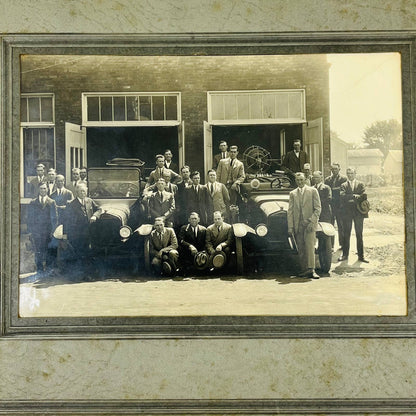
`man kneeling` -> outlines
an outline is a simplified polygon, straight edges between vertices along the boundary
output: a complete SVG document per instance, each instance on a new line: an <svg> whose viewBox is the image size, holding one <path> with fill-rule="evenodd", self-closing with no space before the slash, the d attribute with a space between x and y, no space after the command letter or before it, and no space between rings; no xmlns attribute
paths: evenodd
<svg viewBox="0 0 416 416"><path fill-rule="evenodd" d="M174 230L171 228L165 227L163 217L156 217L154 224L154 229L151 234L150 241L150 254L152 258L152 262L151 263L154 271L157 275L164 274L170 275L174 274L178 267L178 261L179 255L177 250L178 248L178 242Z"/></svg>
<svg viewBox="0 0 416 416"><path fill-rule="evenodd" d="M213 214L214 224L208 226L206 234L206 248L210 256L209 263L212 268L219 269L225 266L231 252L231 250L234 240L233 230L231 225L224 222L223 214L219 211L215 211Z"/></svg>

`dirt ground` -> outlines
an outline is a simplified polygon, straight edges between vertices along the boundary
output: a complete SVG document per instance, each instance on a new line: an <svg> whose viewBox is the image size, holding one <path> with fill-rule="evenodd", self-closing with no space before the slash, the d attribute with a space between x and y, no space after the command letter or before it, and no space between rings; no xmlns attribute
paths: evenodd
<svg viewBox="0 0 416 416"><path fill-rule="evenodd" d="M351 240L351 250L348 262L336 262L340 252L334 251L330 276L316 280L294 277L288 268L280 268L278 259L265 273L240 276L235 275L178 277L158 279L141 276L133 276L115 271L105 278L89 282L72 281L64 276L57 276L33 282L33 273L20 274L20 316L25 317L73 316L183 316L218 315L407 315L406 284L404 261L404 218L398 206L401 198L396 198L394 214L384 213L383 202L377 201L378 189L372 191L374 203L369 217L364 224L364 235L365 257L371 262L367 264L358 262L355 254L355 235ZM398 191L389 200L389 205L396 195Z"/></svg>

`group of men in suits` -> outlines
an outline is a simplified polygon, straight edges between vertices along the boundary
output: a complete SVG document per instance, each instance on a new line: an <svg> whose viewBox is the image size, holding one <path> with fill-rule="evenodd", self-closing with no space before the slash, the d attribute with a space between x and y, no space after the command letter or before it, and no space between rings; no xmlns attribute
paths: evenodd
<svg viewBox="0 0 416 416"><path fill-rule="evenodd" d="M340 165L336 163L331 164L331 175L324 179L321 171L315 171L311 177L308 154L300 149L301 145L300 139L294 141L294 150L285 155L283 166L295 174L297 188L290 192L288 214L288 232L294 239L298 248L300 264L300 277L313 278L319 278L315 268L315 237L318 221L337 224L338 232L338 239L342 252L337 261L348 261L352 226L353 222L356 236L358 261L368 263L364 256L363 233L363 221L368 215L368 205L362 206L363 201L367 200L364 183L356 179L356 170L349 166L346 171L347 177L340 174ZM321 270L318 270L321 275L326 274L330 267L327 257L322 254L328 249L329 245L334 246L334 238L330 239L321 231L318 235L318 250Z"/></svg>

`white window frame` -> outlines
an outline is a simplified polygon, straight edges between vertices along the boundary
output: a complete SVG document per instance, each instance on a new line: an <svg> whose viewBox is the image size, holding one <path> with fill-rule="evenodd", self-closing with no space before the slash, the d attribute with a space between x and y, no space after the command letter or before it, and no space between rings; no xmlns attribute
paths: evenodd
<svg viewBox="0 0 416 416"><path fill-rule="evenodd" d="M20 127L35 127L39 128L48 127L55 127L55 93L20 93L20 99L23 98L52 98L52 122L47 122L43 121L37 122L32 122L28 121L24 122L20 122ZM29 106L27 106L27 111L29 111ZM40 108L40 115L41 113L41 106ZM29 119L29 117L26 118Z"/></svg>
<svg viewBox="0 0 416 416"><path fill-rule="evenodd" d="M181 124L181 92L84 92L82 95L82 126L89 127L106 127L129 126L177 126ZM134 120L98 121L88 121L88 105L87 100L91 97L121 97L134 96L177 96L177 120L147 120L145 121Z"/></svg>
<svg viewBox="0 0 416 416"><path fill-rule="evenodd" d="M306 90L303 88L299 89L281 89L259 90L241 90L219 91L208 91L207 94L208 116L208 123L211 125L237 125L282 124L289 124L294 123L298 124L307 122L306 117ZM222 119L220 120L212 118L212 95L225 95L223 96L238 95L251 95L255 94L262 95L272 93L278 93L280 92L289 93L294 92L301 93L302 100L301 117L299 118L272 118L250 119Z"/></svg>

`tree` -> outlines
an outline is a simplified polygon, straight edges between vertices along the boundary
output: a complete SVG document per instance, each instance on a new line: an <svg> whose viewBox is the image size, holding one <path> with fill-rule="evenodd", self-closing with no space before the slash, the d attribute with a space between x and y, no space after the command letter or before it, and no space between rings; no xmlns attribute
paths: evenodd
<svg viewBox="0 0 416 416"><path fill-rule="evenodd" d="M402 137L402 128L400 123L394 119L377 121L364 129L363 142L367 144L367 148L376 149L380 149L384 155L386 157L390 149L401 149Z"/></svg>

